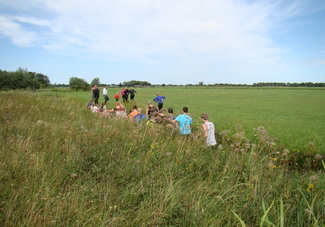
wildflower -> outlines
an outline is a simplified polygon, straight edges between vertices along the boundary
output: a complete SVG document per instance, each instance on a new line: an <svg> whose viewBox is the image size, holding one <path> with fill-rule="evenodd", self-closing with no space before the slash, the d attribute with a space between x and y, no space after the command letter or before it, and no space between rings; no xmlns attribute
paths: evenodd
<svg viewBox="0 0 325 227"><path fill-rule="evenodd" d="M313 142L309 142L308 145L308 147L314 147L314 143Z"/></svg>
<svg viewBox="0 0 325 227"><path fill-rule="evenodd" d="M317 181L318 180L318 176L316 175L314 176L309 177L309 180L312 181Z"/></svg>
<svg viewBox="0 0 325 227"><path fill-rule="evenodd" d="M322 155L318 154L316 154L314 158L317 160L321 160L323 158Z"/></svg>
<svg viewBox="0 0 325 227"><path fill-rule="evenodd" d="M311 189L315 187L314 184L309 184L308 188L312 188Z"/></svg>
<svg viewBox="0 0 325 227"><path fill-rule="evenodd" d="M287 156L289 152L289 150L288 149L284 149L282 154L283 156Z"/></svg>
<svg viewBox="0 0 325 227"><path fill-rule="evenodd" d="M275 165L274 165L273 161L270 161L268 164L269 169L273 169Z"/></svg>
<svg viewBox="0 0 325 227"><path fill-rule="evenodd" d="M277 158L272 158L272 161L276 162L277 160Z"/></svg>
<svg viewBox="0 0 325 227"><path fill-rule="evenodd" d="M72 175L71 173L71 178L77 178L79 176L77 174L73 173Z"/></svg>

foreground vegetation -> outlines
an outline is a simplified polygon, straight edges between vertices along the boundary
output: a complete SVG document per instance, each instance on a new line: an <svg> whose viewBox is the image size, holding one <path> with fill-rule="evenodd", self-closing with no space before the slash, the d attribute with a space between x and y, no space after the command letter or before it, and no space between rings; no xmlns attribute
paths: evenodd
<svg viewBox="0 0 325 227"><path fill-rule="evenodd" d="M190 138L181 137L171 129L161 125L136 125L121 119L103 118L86 110L80 100L47 93L7 92L1 94L0 125L1 144L0 155L0 173L2 189L0 193L0 225L5 226L195 226L319 226L325 223L325 205L324 190L325 186L324 161L322 155L318 154L314 144L310 144L304 152L295 151L277 145L272 135L263 127L257 127L255 137L250 139L241 127L234 132L225 130L219 131L218 138L219 146L213 150L203 146L201 135L198 127Z"/></svg>

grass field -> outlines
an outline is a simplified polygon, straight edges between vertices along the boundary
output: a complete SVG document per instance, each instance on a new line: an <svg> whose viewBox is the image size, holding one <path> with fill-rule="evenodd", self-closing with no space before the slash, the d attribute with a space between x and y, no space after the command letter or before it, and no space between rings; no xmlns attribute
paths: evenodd
<svg viewBox="0 0 325 227"><path fill-rule="evenodd" d="M291 149L295 149L303 151L308 149L308 144L313 143L316 149L323 154L325 154L325 89L314 89L270 88L190 88L192 87L178 88L161 87L157 88L137 88L136 103L139 107L145 108L147 101L152 100L157 92L167 97L164 106L165 111L171 106L177 114L181 113L183 106L188 106L190 113L194 119L196 124L201 124L200 117L201 113L209 113L211 121L215 123L218 132L226 130L236 131L239 126L243 128L245 132L250 138L254 138L255 130L260 126L264 126L269 133L278 139L277 143ZM63 94L78 98L84 105L91 97L90 92L65 92ZM111 88L109 91L110 100L108 106L113 109L115 103L113 97L121 88ZM101 95L100 103L104 100ZM131 108L131 104L127 107Z"/></svg>
<svg viewBox="0 0 325 227"><path fill-rule="evenodd" d="M324 155L319 153L318 141L295 134L298 129L312 123L318 129L313 131L322 142L323 112L323 91L305 90L211 89L187 89L163 88L158 91L167 97L165 107L173 106L177 111L185 105L189 107L195 122L193 136L181 137L174 131L162 125L133 124L120 118L102 118L84 108L90 92L56 92L50 91L34 92L0 92L0 127L0 226L282 226L324 226L325 222L325 172ZM204 147L198 120L200 112L209 112L220 133L230 128L230 132L218 134L219 147L211 149ZM302 146L307 148L291 149L280 145L270 134L270 128L273 135L285 129L289 137L278 137L284 143L291 144L290 137L304 139ZM151 99L157 89L139 89L136 99L140 107ZM283 126L292 117L298 125ZM257 128L252 139L249 133L242 133ZM283 117L277 116L279 112L287 118L280 122ZM318 105L309 105L310 99ZM314 117L316 122L305 120ZM306 146L307 141L316 143Z"/></svg>

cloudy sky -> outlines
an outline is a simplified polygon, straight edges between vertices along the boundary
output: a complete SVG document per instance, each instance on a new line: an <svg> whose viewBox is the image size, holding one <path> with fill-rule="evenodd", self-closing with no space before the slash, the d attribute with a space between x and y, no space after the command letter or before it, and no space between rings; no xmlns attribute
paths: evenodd
<svg viewBox="0 0 325 227"><path fill-rule="evenodd" d="M325 0L118 0L0 0L0 70L15 71L19 67L47 75L53 83L69 83L69 77L80 77L90 83L95 77L99 77L101 82L109 84L133 80L147 81L154 84L196 84L202 81L206 84L222 83L251 84L257 82L325 82Z"/></svg>

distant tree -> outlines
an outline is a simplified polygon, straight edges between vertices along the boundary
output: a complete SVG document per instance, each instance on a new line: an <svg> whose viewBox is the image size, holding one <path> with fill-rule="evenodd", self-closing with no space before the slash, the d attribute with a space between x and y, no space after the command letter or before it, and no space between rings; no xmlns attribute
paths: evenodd
<svg viewBox="0 0 325 227"><path fill-rule="evenodd" d="M202 81L200 82L199 83L199 84L197 85L202 86L204 85Z"/></svg>
<svg viewBox="0 0 325 227"><path fill-rule="evenodd" d="M95 78L91 81L91 85L93 88L94 85L98 85L99 87L100 83L100 79L97 77Z"/></svg>
<svg viewBox="0 0 325 227"><path fill-rule="evenodd" d="M41 88L45 88L49 86L50 85L50 81L48 77L49 76L44 75L40 73L33 72L29 72L29 73L33 78L34 79L35 79Z"/></svg>
<svg viewBox="0 0 325 227"><path fill-rule="evenodd" d="M69 87L73 90L83 90L85 91L90 89L90 85L84 80L80 78L76 77L71 77L69 81Z"/></svg>
<svg viewBox="0 0 325 227"><path fill-rule="evenodd" d="M132 81L123 82L123 85L121 86L125 86L127 87L139 85L142 86L150 86L152 85L148 82L146 81L142 81L130 80Z"/></svg>

